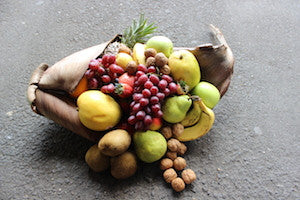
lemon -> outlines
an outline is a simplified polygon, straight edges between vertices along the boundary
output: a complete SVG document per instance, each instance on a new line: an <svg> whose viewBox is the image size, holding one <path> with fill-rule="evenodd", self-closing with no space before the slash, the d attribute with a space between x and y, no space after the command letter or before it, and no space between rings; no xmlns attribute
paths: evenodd
<svg viewBox="0 0 300 200"><path fill-rule="evenodd" d="M105 94L100 91L96 90L90 90L85 92L84 92L78 97L77 102L78 108L79 118L82 124L91 130L100 131L106 130L115 126L119 121L121 117L121 110L119 104L110 96Z"/></svg>
<svg viewBox="0 0 300 200"><path fill-rule="evenodd" d="M127 64L131 61L133 61L133 59L129 54L125 53L118 53L116 57L116 64L120 66L125 70L127 66Z"/></svg>
<svg viewBox="0 0 300 200"><path fill-rule="evenodd" d="M139 159L147 163L151 163L158 160L162 157L163 157L166 152L167 148L167 143L165 138L158 132L149 130L145 132L136 132L133 137L134 145L136 153Z"/></svg>

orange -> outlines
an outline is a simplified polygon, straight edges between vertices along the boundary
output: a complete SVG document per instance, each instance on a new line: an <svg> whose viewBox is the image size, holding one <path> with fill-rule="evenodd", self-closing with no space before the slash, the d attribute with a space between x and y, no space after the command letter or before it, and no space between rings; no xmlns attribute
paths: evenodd
<svg viewBox="0 0 300 200"><path fill-rule="evenodd" d="M71 96L75 98L79 97L81 93L82 94L84 91L88 90L88 81L86 77L84 75L83 77L78 84L73 92L70 93Z"/></svg>

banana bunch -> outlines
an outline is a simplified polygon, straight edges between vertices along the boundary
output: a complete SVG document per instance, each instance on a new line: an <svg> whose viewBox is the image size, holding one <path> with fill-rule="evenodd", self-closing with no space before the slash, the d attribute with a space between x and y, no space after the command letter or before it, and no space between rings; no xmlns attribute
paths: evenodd
<svg viewBox="0 0 300 200"><path fill-rule="evenodd" d="M204 103L201 98L195 98L193 102L193 107L186 115L186 116L182 122L181 120L181 124L185 127L183 133L176 137L180 141L189 141L194 140L205 135L211 128L214 122L215 118L215 116L213 110L207 107Z"/></svg>

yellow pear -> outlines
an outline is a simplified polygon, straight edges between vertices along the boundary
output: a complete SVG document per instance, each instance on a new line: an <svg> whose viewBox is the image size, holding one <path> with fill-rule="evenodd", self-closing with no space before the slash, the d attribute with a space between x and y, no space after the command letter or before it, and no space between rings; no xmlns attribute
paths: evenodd
<svg viewBox="0 0 300 200"><path fill-rule="evenodd" d="M201 77L200 68L198 62L195 57L192 53L186 50L177 50L179 51L175 51L170 55L168 63L169 66L173 77L176 81L183 81L188 85L189 89L190 90L196 86L199 82Z"/></svg>

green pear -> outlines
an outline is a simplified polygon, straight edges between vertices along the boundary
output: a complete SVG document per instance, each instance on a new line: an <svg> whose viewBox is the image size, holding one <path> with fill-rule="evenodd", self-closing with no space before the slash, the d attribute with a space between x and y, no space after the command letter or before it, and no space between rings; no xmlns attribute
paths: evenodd
<svg viewBox="0 0 300 200"><path fill-rule="evenodd" d="M175 96L167 98L162 108L163 114L163 119L168 122L171 123L176 123L182 121L185 117L187 112L191 106L192 105L192 101L188 95L183 95L179 96Z"/></svg>
<svg viewBox="0 0 300 200"><path fill-rule="evenodd" d="M147 41L145 49L146 47L146 49L150 48L154 48L157 52L162 52L167 57L171 56L170 55L173 51L173 45L172 41L168 38L164 36L154 36Z"/></svg>
<svg viewBox="0 0 300 200"><path fill-rule="evenodd" d="M199 82L201 77L200 68L197 60L194 55L190 52L186 50L181 50L177 51L174 51L170 56L168 62L169 68L170 66L171 73L173 77L176 81L184 81L188 86L189 90L193 89Z"/></svg>

